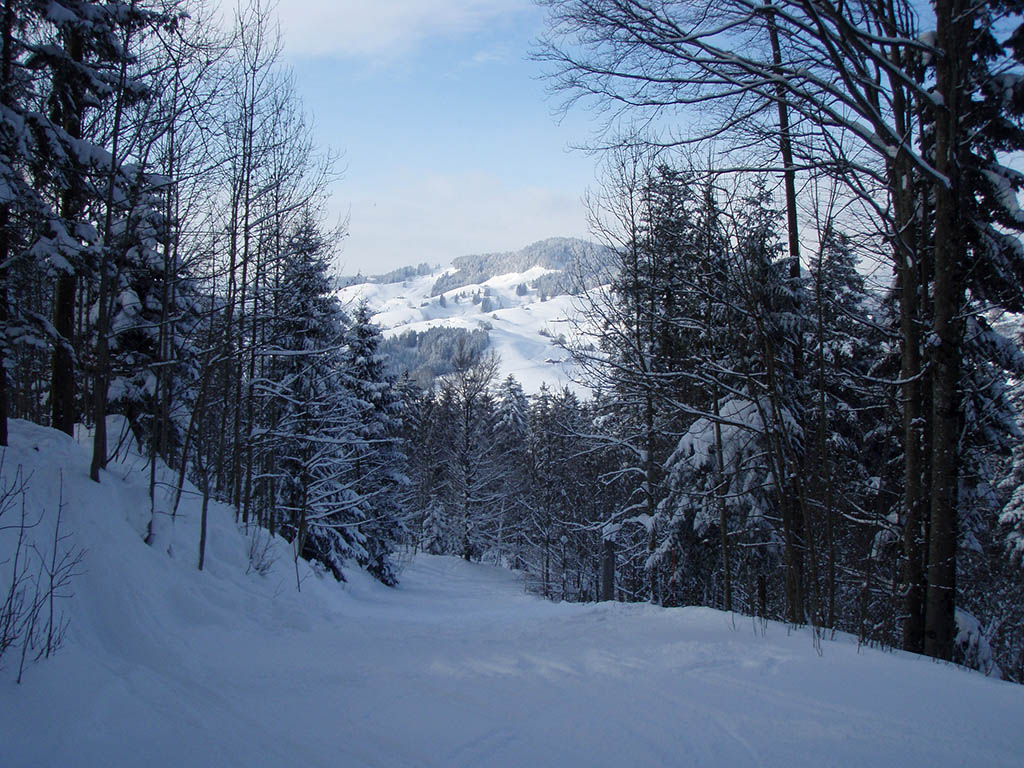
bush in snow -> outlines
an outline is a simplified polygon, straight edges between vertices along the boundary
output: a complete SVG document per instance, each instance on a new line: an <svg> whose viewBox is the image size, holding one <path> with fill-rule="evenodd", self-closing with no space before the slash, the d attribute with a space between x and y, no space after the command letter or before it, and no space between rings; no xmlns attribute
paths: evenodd
<svg viewBox="0 0 1024 768"><path fill-rule="evenodd" d="M989 641L990 636L989 627L983 626L977 617L959 608L956 611L957 635L955 641L954 660L958 663L981 672L987 676L999 678L1003 677L1000 667L996 664L992 648Z"/></svg>
<svg viewBox="0 0 1024 768"><path fill-rule="evenodd" d="M17 682L21 683L26 663L48 657L62 645L68 622L67 618L59 609L59 600L70 596L70 585L84 556L81 549L66 546L68 536L61 531L63 504L59 505L50 535L48 518L43 512L33 513L26 506L27 480L20 465L10 479L4 472L3 458L0 456L0 586L3 602L0 606L0 666L9 654L14 654L18 667Z"/></svg>

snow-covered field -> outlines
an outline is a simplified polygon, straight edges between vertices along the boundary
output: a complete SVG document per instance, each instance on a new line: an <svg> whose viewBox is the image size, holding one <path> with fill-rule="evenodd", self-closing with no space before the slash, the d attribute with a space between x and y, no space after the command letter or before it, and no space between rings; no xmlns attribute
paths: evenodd
<svg viewBox="0 0 1024 768"><path fill-rule="evenodd" d="M346 586L318 576L300 564L301 592L296 591L296 570L284 541L273 542L274 566L267 575L247 574L247 543L226 507L212 506L206 571L197 572L198 500L189 497L176 521L162 520L153 547L141 541L150 514L144 474L138 456L112 466L99 487L87 479L88 452L61 434L16 421L4 464L5 477L20 464L31 475L29 510L56 510L62 492L68 543L88 550L72 599L64 602L72 621L66 646L53 658L28 668L22 686L15 685L16 663L8 658L0 677L0 764L5 768L113 766L588 766L1024 766L1024 688L902 653L860 648L847 636L822 642L819 655L809 633L704 609L668 609L626 604L556 605L525 594L515 575L489 566L424 555L412 560L398 589L383 588L356 571ZM9 532L0 532L0 562L10 550ZM31 534L46 539L45 524Z"/></svg>
<svg viewBox="0 0 1024 768"><path fill-rule="evenodd" d="M513 374L528 393L536 393L545 382L552 390L567 386L580 393L584 389L575 383L568 354L554 343L553 338L568 331L567 317L576 315L573 296L561 295L542 300L536 289L520 294L516 287L527 284L552 270L534 267L524 272L501 275L481 283L465 286L445 292L443 306L439 296L430 297L430 292L438 278L449 270L445 269L397 283L363 283L345 288L338 294L343 302L351 305L364 298L373 312L373 320L384 329L384 335L391 337L410 330L420 332L436 327L462 328L471 331L484 326L489 328L490 347L500 356L502 376ZM471 296L486 291L491 311L484 311L482 302L474 304Z"/></svg>

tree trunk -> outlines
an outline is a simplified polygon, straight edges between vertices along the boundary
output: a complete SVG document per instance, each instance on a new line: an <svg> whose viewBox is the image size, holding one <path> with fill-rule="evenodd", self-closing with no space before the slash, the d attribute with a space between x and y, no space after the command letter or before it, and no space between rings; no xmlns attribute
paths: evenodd
<svg viewBox="0 0 1024 768"><path fill-rule="evenodd" d="M951 659L956 632L955 617L958 502L958 448L960 417L959 379L963 326L961 314L964 294L962 275L964 256L959 224L960 192L958 156L960 109L968 53L966 30L970 22L969 12L961 0L939 0L935 3L938 47L943 53L936 58L936 90L941 100L936 110L935 133L936 168L949 182L935 184L934 313L933 377L932 382L932 464L931 511L925 623L925 653L936 658Z"/></svg>
<svg viewBox="0 0 1024 768"><path fill-rule="evenodd" d="M10 221L9 206L3 204L0 208L0 326L3 330L4 337L0 341L0 446L8 446L8 416L10 408L9 383L6 367L7 345L7 330L9 318L7 271L5 266L10 256L10 238L8 230Z"/></svg>
<svg viewBox="0 0 1024 768"><path fill-rule="evenodd" d="M715 419L715 449L717 461L715 484L717 500L719 508L719 519L721 534L721 545L723 572L724 610L732 612L732 581L728 533L725 470L718 387L713 385L712 389L713 411Z"/></svg>
<svg viewBox="0 0 1024 768"><path fill-rule="evenodd" d="M57 279L54 303L54 327L58 337L52 357L51 400L51 415L53 427L72 435L77 418L75 398L74 342L75 338L76 298L79 286L75 266L69 271L62 272ZM83 109L77 89L62 75L57 86L61 91L58 100L62 127L74 141L82 138ZM82 213L81 180L72 178L70 188L61 193L60 216L66 226L73 228ZM84 57L81 32L67 31L65 45L69 60L80 65Z"/></svg>
<svg viewBox="0 0 1024 768"><path fill-rule="evenodd" d="M614 540L606 536L602 542L602 559L601 557L602 571L600 589L600 601L609 601L614 600L615 572L616 552Z"/></svg>
<svg viewBox="0 0 1024 768"><path fill-rule="evenodd" d="M8 446L8 417L10 408L9 381L6 370L7 340L7 325L10 319L9 314L8 272L7 267L11 252L10 213L10 206L6 204L0 206L0 325L3 329L4 338L0 340L0 446ZM13 99L12 89L13 81L13 31L15 19L14 0L6 0L0 25L0 45L2 45L2 59L0 65L0 105L11 110ZM4 146L4 151L8 158L12 158L14 153Z"/></svg>
<svg viewBox="0 0 1024 768"><path fill-rule="evenodd" d="M652 561L657 545L655 526L656 514L656 497L655 492L656 472L657 468L654 456L656 445L656 436L654 422L654 397L649 389L645 394L646 398L645 418L646 436L645 440L644 487L646 511L649 519L648 540L648 561ZM652 565L649 570L650 603L655 604L659 603L658 594L657 567Z"/></svg>
<svg viewBox="0 0 1024 768"><path fill-rule="evenodd" d="M119 171L119 149L128 61L127 56L121 56L117 94L115 102L108 184L105 205L105 217L100 265L99 313L95 330L97 337L95 368L93 379L93 410L94 432L93 451L90 469L90 478L95 482L99 482L99 471L107 466L107 454L106 410L111 367L109 345L112 304L112 291L116 290L117 279L123 267L123 253L118 259L118 269L112 274L111 254L113 213L116 177ZM125 52L129 49L130 33L126 33L123 43ZM135 0L130 6L134 12Z"/></svg>
<svg viewBox="0 0 1024 768"><path fill-rule="evenodd" d="M908 246L898 244L899 252L897 256L900 270L901 359L904 459L903 592L904 600L903 649L917 653L924 652L924 518L927 504L922 483L924 464L922 437L922 395L918 292L921 288Z"/></svg>
<svg viewBox="0 0 1024 768"><path fill-rule="evenodd" d="M76 420L75 401L74 357L73 353L75 297L77 292L77 275L64 273L57 278L54 306L54 327L59 337L55 346L52 359L51 411L52 426L72 436ZM62 206L65 211L69 210L67 206Z"/></svg>
<svg viewBox="0 0 1024 768"><path fill-rule="evenodd" d="M207 534L208 509L210 494L210 488L208 467L201 470L202 478L202 496L201 519L201 526L199 548L199 553L198 570L202 571L204 569Z"/></svg>

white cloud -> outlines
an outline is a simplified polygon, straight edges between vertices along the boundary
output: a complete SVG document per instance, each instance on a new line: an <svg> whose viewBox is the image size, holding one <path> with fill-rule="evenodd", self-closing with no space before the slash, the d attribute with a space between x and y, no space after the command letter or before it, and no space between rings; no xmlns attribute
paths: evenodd
<svg viewBox="0 0 1024 768"><path fill-rule="evenodd" d="M586 237L586 216L579 197L561 191L539 186L516 186L484 173L438 174L402 181L394 179L382 187L382 193L363 193L351 200L349 232L340 261L345 273L375 274L401 266L420 263L448 263L453 257L473 253L516 250L538 240L554 236ZM342 206L346 191L343 181L335 198Z"/></svg>
<svg viewBox="0 0 1024 768"><path fill-rule="evenodd" d="M512 57L512 52L508 46L497 46L493 48L479 51L472 56L469 63L474 66L506 61Z"/></svg>
<svg viewBox="0 0 1024 768"><path fill-rule="evenodd" d="M353 57L391 57L411 50L424 40L435 37L459 37L476 31L505 15L531 10L531 0L279 0L277 8L288 50L294 55Z"/></svg>

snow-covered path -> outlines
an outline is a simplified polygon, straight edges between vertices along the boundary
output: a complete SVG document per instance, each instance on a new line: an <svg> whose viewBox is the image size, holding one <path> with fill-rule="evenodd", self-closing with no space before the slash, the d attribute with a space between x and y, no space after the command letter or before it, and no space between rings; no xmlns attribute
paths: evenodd
<svg viewBox="0 0 1024 768"><path fill-rule="evenodd" d="M109 659L99 667L76 665L71 651L47 667L32 669L32 678L68 673L72 689L62 701L38 701L40 708L56 706L53 721L39 734L38 720L47 714L26 708L4 714L5 738L19 765L472 766L796 766L911 765L1020 766L1024 760L1024 689L900 654L861 652L846 641L826 642L820 658L807 635L770 624L764 634L750 622L702 609L663 610L637 605L558 606L525 595L509 573L452 559L425 557L413 562L399 591L386 591L361 583L325 617L283 612L275 625L261 626L262 616L235 629L213 614L180 627L167 626L168 636L140 660Z"/></svg>
<svg viewBox="0 0 1024 768"><path fill-rule="evenodd" d="M268 576L245 575L244 545L226 509L214 509L209 567L201 574L193 567L194 516L181 516L169 547L147 547L138 536L138 513L146 492L127 472L98 486L85 479L86 463L72 444L35 430L28 436L42 454L23 452L42 488L57 493L40 455L59 456L65 467L69 525L89 552L86 571L77 582L69 644L53 659L29 668L24 686L14 685L9 667L0 678L0 767L11 768L114 766L296 766L311 767L502 766L1024 766L1024 688L902 653L860 649L847 637L825 640L819 656L808 633L703 609L666 609L627 604L556 605L525 594L513 573L452 558L420 556L405 571L400 589L385 589L357 572L345 587L309 574L297 594L292 563L283 557Z"/></svg>

